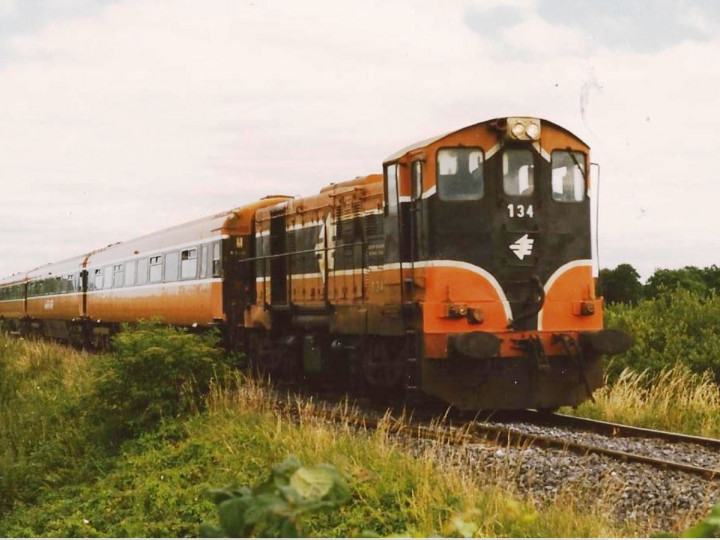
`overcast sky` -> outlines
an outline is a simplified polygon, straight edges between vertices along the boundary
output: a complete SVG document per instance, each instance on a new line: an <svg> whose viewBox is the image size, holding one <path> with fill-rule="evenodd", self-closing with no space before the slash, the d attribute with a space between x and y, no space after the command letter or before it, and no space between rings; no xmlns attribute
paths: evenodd
<svg viewBox="0 0 720 540"><path fill-rule="evenodd" d="M720 2L712 0L476 0L338 2L235 0L0 0L0 250L0 275L6 275L246 203L270 193L310 195L326 184L380 171L383 158L416 141L502 115L542 116L572 130L592 146L592 160L601 163L600 260L602 268L630 262L646 278L658 267L720 264Z"/></svg>

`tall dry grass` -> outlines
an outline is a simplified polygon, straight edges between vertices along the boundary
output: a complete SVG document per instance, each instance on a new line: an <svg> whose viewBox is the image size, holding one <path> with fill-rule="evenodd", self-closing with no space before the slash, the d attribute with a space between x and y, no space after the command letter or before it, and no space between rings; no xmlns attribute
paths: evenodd
<svg viewBox="0 0 720 540"><path fill-rule="evenodd" d="M707 372L702 375L695 374L685 364L678 364L663 369L658 375L651 375L648 371L638 372L625 368L615 382L607 385L595 393L595 402L585 402L573 411L568 409L563 411L572 414L639 426L711 437L720 437L720 389L711 373Z"/></svg>
<svg viewBox="0 0 720 540"><path fill-rule="evenodd" d="M373 429L365 430L358 422L359 412L347 400L329 411L306 399L272 395L267 386L237 377L214 386L208 399L208 408L203 423L190 423L191 439L201 438L208 432L230 455L220 466L234 471L265 470L288 455L295 455L304 463L327 462L348 473L353 485L354 501L335 517L318 519L314 530L324 536L353 536L368 530L380 535L438 536L544 536L561 537L584 536L618 536L629 532L610 521L614 495L581 501L570 488L559 493L556 500L532 501L517 489L517 479L521 472L521 460L498 461L490 470L472 463L472 454L456 434L448 436L448 441L417 441L408 435L412 430L407 417L380 417ZM237 483L252 483L251 478L235 476Z"/></svg>

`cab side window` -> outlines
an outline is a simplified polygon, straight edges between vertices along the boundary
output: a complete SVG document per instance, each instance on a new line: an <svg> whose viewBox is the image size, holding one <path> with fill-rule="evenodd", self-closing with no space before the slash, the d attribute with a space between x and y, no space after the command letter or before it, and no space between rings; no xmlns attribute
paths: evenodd
<svg viewBox="0 0 720 540"><path fill-rule="evenodd" d="M422 161L418 160L412 163L411 175L412 185L412 197L414 200L418 200L422 198L423 188L423 165Z"/></svg>
<svg viewBox="0 0 720 540"><path fill-rule="evenodd" d="M484 159L483 151L479 148L472 148L461 147L457 148L446 148L438 150L437 159L437 182L439 199L446 201L463 201L480 200L484 194L484 173L483 169Z"/></svg>
<svg viewBox="0 0 720 540"><path fill-rule="evenodd" d="M398 166L396 163L387 166L385 172L386 186L387 190L386 209L388 215L397 215L398 211Z"/></svg>

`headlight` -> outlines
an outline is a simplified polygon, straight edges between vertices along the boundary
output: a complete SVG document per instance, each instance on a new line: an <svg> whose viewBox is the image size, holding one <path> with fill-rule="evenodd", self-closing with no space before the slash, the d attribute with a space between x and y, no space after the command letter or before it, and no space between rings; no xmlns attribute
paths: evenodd
<svg viewBox="0 0 720 540"><path fill-rule="evenodd" d="M539 138L540 130L539 126L534 123L532 123L527 126L526 130L525 130L527 135L530 139L535 140Z"/></svg>
<svg viewBox="0 0 720 540"><path fill-rule="evenodd" d="M539 119L530 117L509 117L507 119L506 136L513 140L539 141L541 134L541 124Z"/></svg>
<svg viewBox="0 0 720 540"><path fill-rule="evenodd" d="M518 122L512 126L512 134L516 137L520 138L525 132L525 127L522 123Z"/></svg>

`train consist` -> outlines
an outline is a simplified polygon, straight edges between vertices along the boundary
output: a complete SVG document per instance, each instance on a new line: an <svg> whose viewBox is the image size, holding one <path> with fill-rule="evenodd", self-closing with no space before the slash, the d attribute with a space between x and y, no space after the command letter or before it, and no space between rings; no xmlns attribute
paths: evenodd
<svg viewBox="0 0 720 540"><path fill-rule="evenodd" d="M620 331L603 329L603 299L596 298L592 273L588 146L568 131L543 119L520 117L486 121L409 146L384 160L383 172L328 186L318 194L303 198L272 196L242 207L0 280L0 317L14 330L68 341L74 344L104 346L121 323L159 316L171 324L198 328L221 327L229 347L247 351L256 366L279 377L363 387L375 392L434 396L463 409L548 409L580 403L602 384L601 355L624 352L631 339Z"/></svg>

